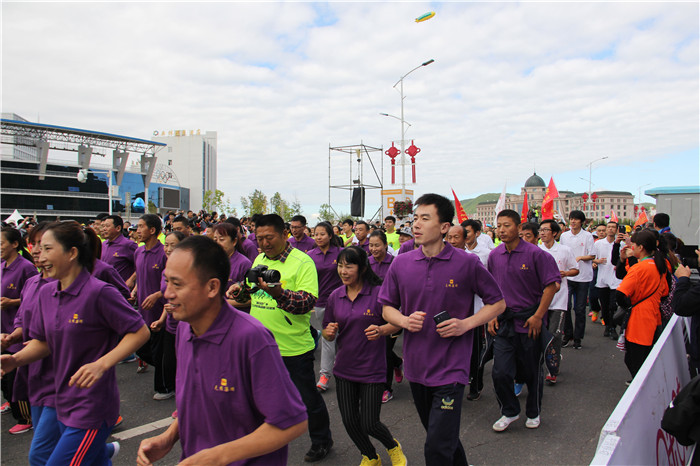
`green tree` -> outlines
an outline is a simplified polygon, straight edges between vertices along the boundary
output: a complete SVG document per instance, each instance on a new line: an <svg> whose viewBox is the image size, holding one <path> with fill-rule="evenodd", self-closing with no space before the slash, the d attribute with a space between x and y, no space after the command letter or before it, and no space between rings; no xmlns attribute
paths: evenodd
<svg viewBox="0 0 700 466"><path fill-rule="evenodd" d="M301 215L302 213L302 207L298 199L296 197L295 199L291 204L290 208L292 212L290 212L292 217L295 215Z"/></svg>
<svg viewBox="0 0 700 466"><path fill-rule="evenodd" d="M226 197L224 192L218 189L214 191L208 190L204 192L203 205L203 209L208 212L216 211L220 213L225 213L230 216L237 216L236 209L231 206L230 198Z"/></svg>
<svg viewBox="0 0 700 466"><path fill-rule="evenodd" d="M281 217L286 221L289 221L291 217L291 209L288 202L284 200L279 192L275 192L270 199L270 206L272 213L275 213Z"/></svg>
<svg viewBox="0 0 700 466"><path fill-rule="evenodd" d="M257 213L264 214L268 213L268 200L266 195L260 190L256 189L251 194L246 197L241 197L241 204L245 213L245 215L249 217Z"/></svg>
<svg viewBox="0 0 700 466"><path fill-rule="evenodd" d="M322 204L319 209L319 221L326 221L332 223L336 221L337 217L331 206L328 204Z"/></svg>

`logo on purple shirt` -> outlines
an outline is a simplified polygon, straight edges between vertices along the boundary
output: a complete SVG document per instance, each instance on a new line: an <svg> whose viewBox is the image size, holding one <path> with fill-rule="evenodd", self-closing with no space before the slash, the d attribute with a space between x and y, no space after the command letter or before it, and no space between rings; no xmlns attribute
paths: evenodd
<svg viewBox="0 0 700 466"><path fill-rule="evenodd" d="M235 391L235 387L230 387L228 386L228 382L226 378L221 378L220 383L220 384L214 386L214 390L216 391L227 392L233 392Z"/></svg>
<svg viewBox="0 0 700 466"><path fill-rule="evenodd" d="M458 284L453 282L455 281L452 279L450 279L448 284L447 282L445 286L448 288L457 288L458 286Z"/></svg>
<svg viewBox="0 0 700 466"><path fill-rule="evenodd" d="M80 319L78 314L76 312L74 315L73 313L73 318L68 320L68 323L75 324L81 324L84 322L83 319Z"/></svg>

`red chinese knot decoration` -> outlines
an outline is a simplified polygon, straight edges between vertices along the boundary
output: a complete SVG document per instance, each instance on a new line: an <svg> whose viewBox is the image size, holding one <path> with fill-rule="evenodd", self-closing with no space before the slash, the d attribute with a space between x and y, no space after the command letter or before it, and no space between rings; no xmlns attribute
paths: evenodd
<svg viewBox="0 0 700 466"><path fill-rule="evenodd" d="M391 183L395 185L395 158L400 154L400 150L395 147L393 142L392 141L392 146L386 152L385 150L385 154L391 158Z"/></svg>
<svg viewBox="0 0 700 466"><path fill-rule="evenodd" d="M415 156L422 150L416 146L415 145L413 139L410 147L409 148L405 150L405 153L409 155L411 157L412 171L412 177L413 183L417 183L416 182Z"/></svg>

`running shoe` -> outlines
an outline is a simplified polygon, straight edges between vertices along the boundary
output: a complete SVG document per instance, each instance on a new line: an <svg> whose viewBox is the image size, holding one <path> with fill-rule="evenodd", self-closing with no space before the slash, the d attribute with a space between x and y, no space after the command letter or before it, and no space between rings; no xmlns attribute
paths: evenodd
<svg viewBox="0 0 700 466"><path fill-rule="evenodd" d="M493 424L492 429L497 432L501 432L507 429L510 424L518 419L519 419L519 415L512 417L508 417L504 415L498 420Z"/></svg>
<svg viewBox="0 0 700 466"><path fill-rule="evenodd" d="M571 342L571 339L566 337L565 336L562 340L562 347L568 347Z"/></svg>
<svg viewBox="0 0 700 466"><path fill-rule="evenodd" d="M557 376L553 376L548 374L545 378L545 381L552 385L555 385L557 381Z"/></svg>
<svg viewBox="0 0 700 466"><path fill-rule="evenodd" d="M326 391L328 389L329 379L325 374L321 374L316 386L318 390L322 391Z"/></svg>
<svg viewBox="0 0 700 466"><path fill-rule="evenodd" d="M173 391L168 391L170 392L163 393L157 392L153 395L153 399L157 401L161 401L169 399L175 396L175 392Z"/></svg>
<svg viewBox="0 0 700 466"><path fill-rule="evenodd" d="M612 340L618 340L619 336L615 329L611 329L609 336Z"/></svg>
<svg viewBox="0 0 700 466"><path fill-rule="evenodd" d="M477 401L480 397L481 392L479 391L473 391L475 392L470 391L467 395L467 400L472 401Z"/></svg>
<svg viewBox="0 0 700 466"><path fill-rule="evenodd" d="M386 403L391 400L393 399L393 394L391 391L387 390L386 389L383 393L382 398L382 403Z"/></svg>
<svg viewBox="0 0 700 466"><path fill-rule="evenodd" d="M574 343L573 348L577 350L580 350L582 348L581 341L582 340L574 340Z"/></svg>
<svg viewBox="0 0 700 466"><path fill-rule="evenodd" d="M138 359L138 364L137 371L135 371L139 374L147 372L148 368L148 364L142 360L140 359Z"/></svg>
<svg viewBox="0 0 700 466"><path fill-rule="evenodd" d="M596 322L598 320L599 314L598 312L591 312L589 315L591 316L591 320L592 322Z"/></svg>
<svg viewBox="0 0 700 466"><path fill-rule="evenodd" d="M401 446L397 439L393 439L397 442L397 446L391 449L387 450L388 451L392 466L407 466L407 459L405 455L402 450Z"/></svg>
<svg viewBox="0 0 700 466"><path fill-rule="evenodd" d="M593 313L593 311L590 311L588 314L589 317L592 317Z"/></svg>
<svg viewBox="0 0 700 466"><path fill-rule="evenodd" d="M4 402L0 407L0 413L4 414L11 411L11 407L9 402Z"/></svg>
<svg viewBox="0 0 700 466"><path fill-rule="evenodd" d="M123 418L120 414L114 426L114 429L123 423Z"/></svg>
<svg viewBox="0 0 700 466"><path fill-rule="evenodd" d="M32 424L16 424L16 425L9 429L9 433L15 435L27 432L33 428Z"/></svg>
<svg viewBox="0 0 700 466"><path fill-rule="evenodd" d="M171 416L173 419L177 419L178 415L178 413L176 409L171 415Z"/></svg>
<svg viewBox="0 0 700 466"><path fill-rule="evenodd" d="M120 450L120 446L119 442L114 441L116 442L107 443L106 445L108 453L108 457L110 460L113 459L119 454Z"/></svg>
<svg viewBox="0 0 700 466"><path fill-rule="evenodd" d="M396 383L400 383L402 382L404 377L403 374L402 367L400 366L394 368L394 374L396 382Z"/></svg>
<svg viewBox="0 0 700 466"><path fill-rule="evenodd" d="M526 421L526 427L532 429L538 428L540 425L540 416L538 416L534 418L528 418Z"/></svg>
<svg viewBox="0 0 700 466"><path fill-rule="evenodd" d="M132 353L132 354L128 356L124 359L117 364L120 364L135 362L138 359L136 355Z"/></svg>
<svg viewBox="0 0 700 466"><path fill-rule="evenodd" d="M360 464L360 466L382 466L381 459L377 454L376 458L372 459L368 458L366 455L362 455L362 460Z"/></svg>
<svg viewBox="0 0 700 466"><path fill-rule="evenodd" d="M524 384L518 383L514 383L514 392L516 396L520 396L520 395L522 392Z"/></svg>

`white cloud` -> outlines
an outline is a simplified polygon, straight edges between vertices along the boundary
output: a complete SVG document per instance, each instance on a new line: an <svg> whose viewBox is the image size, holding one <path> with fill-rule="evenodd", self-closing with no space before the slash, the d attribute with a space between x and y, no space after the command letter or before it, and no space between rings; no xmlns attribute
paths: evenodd
<svg viewBox="0 0 700 466"><path fill-rule="evenodd" d="M418 157L418 191L448 192L445 185L453 185L460 196L500 190L504 179L519 187L536 165L543 177L579 170L602 153L610 157L611 165L624 166L645 157L649 164L656 158L698 147L698 5L694 3L448 3L436 5L436 17L418 25L412 19L431 9L431 4L405 3L2 3L2 108L33 120L38 113L44 122L149 138L153 129L198 128L219 132L219 185L234 201L258 187L313 206L325 202L328 192L328 145L366 144L387 147L399 137L399 121L377 115L380 111L399 115L399 93L391 87L402 75L429 58L436 61L405 79L405 116L412 125L407 133L422 150ZM342 162L333 177L350 179ZM633 190L639 180L620 184L620 189ZM389 163L385 156L385 182L389 182ZM582 189L585 183L560 189Z"/></svg>

